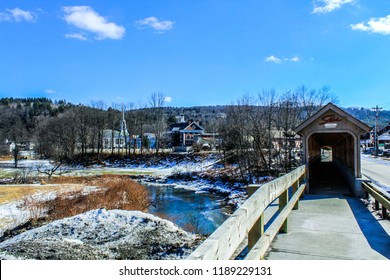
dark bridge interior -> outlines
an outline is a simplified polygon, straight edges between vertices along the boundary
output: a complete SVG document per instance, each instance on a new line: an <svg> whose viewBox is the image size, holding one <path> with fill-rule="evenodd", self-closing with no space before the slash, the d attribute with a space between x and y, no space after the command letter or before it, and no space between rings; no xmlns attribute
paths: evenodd
<svg viewBox="0 0 390 280"><path fill-rule="evenodd" d="M323 194L349 195L350 191L347 183L345 173L350 172L354 173L354 138L348 133L316 133L310 136L308 143L309 145L309 175L310 193Z"/></svg>

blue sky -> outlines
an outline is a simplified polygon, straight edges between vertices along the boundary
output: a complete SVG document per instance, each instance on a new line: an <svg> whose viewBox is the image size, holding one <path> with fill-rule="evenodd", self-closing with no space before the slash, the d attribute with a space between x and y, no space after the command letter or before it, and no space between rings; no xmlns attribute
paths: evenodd
<svg viewBox="0 0 390 280"><path fill-rule="evenodd" d="M245 94L255 95L264 90L274 89L281 93L304 85L309 88L330 87L332 92L338 97L340 106L356 106L371 107L378 104L390 109L390 0L272 0L175 0L52 1L0 0L0 97L45 97L87 104L93 100L102 100L107 103L134 102L138 104L145 102L153 92L161 92L167 96L167 106L228 105Z"/></svg>

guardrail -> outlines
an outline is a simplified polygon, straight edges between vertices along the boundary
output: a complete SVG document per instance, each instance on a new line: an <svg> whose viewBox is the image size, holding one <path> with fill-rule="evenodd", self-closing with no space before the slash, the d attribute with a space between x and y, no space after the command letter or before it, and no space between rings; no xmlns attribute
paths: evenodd
<svg viewBox="0 0 390 280"><path fill-rule="evenodd" d="M262 259L272 241L278 232L288 232L288 215L294 209L298 209L299 198L304 191L306 184L304 179L305 175L305 165L293 170L293 171L263 185L252 185L248 186L248 192L250 196L230 217L187 258L191 260L226 260L230 259L244 240L248 237L248 246L249 252L245 259ZM277 216L268 227L264 232L264 212L269 205L277 199L279 197L279 212ZM291 187L292 196L289 200L289 193Z"/></svg>
<svg viewBox="0 0 390 280"><path fill-rule="evenodd" d="M385 195L381 193L382 192L373 186L368 182L362 181L362 185L366 192L374 198L375 202L375 206L376 210L380 210L380 203L382 206L382 217L383 219L387 219L389 217L387 211L390 211L390 197Z"/></svg>

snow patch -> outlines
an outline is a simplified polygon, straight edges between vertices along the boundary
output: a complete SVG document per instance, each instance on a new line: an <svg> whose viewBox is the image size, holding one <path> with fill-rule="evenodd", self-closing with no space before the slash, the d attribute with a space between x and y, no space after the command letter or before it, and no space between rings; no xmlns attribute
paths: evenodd
<svg viewBox="0 0 390 280"><path fill-rule="evenodd" d="M44 226L27 231L0 243L0 258L8 259L17 258L46 259L179 259L184 258L199 244L199 239L196 235L188 233L179 228L171 222L146 213L135 211L113 210L97 209L68 218L58 220Z"/></svg>

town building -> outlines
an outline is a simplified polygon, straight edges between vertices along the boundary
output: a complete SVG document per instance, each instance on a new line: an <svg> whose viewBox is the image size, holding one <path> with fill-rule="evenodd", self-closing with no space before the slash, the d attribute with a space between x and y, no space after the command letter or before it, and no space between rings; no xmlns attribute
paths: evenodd
<svg viewBox="0 0 390 280"><path fill-rule="evenodd" d="M196 142L197 137L202 136L205 132L204 128L196 121L190 121L186 122L182 122L171 125L169 132L171 139L171 143L173 151L180 152L187 152L191 150Z"/></svg>
<svg viewBox="0 0 390 280"><path fill-rule="evenodd" d="M125 118L124 113L124 107L122 104L122 119L120 124L120 128L119 130L111 129L105 129L103 132L103 148L106 149L123 149L130 146L130 136L128 132Z"/></svg>

